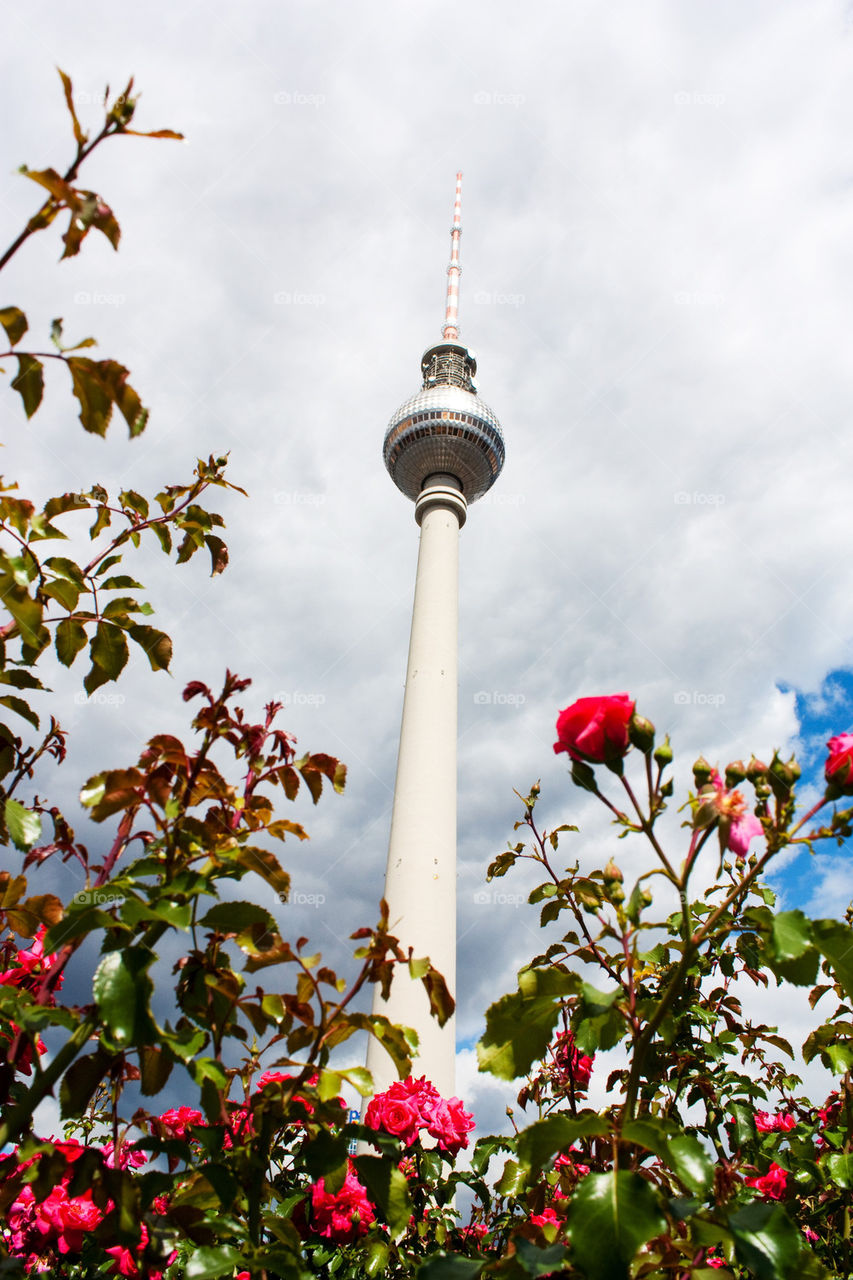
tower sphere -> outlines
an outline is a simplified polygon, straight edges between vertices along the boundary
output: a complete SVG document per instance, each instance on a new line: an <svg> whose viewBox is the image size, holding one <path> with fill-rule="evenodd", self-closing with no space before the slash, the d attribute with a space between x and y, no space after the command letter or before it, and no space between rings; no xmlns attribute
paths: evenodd
<svg viewBox="0 0 853 1280"><path fill-rule="evenodd" d="M429 477L438 474L455 476L468 505L485 494L499 475L504 463L505 449L499 421L489 406L478 397L473 379L477 360L461 343L446 340L424 352L421 364L424 381L421 391L403 403L392 418L385 435L383 453L386 467L398 488L415 502Z"/></svg>

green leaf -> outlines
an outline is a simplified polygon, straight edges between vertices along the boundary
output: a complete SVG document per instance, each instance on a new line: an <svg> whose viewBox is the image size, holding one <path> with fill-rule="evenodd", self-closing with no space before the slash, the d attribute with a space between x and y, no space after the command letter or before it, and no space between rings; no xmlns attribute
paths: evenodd
<svg viewBox="0 0 853 1280"><path fill-rule="evenodd" d="M487 1261L478 1261L457 1255L440 1254L432 1256L419 1268L417 1273L419 1280L472 1280L481 1275Z"/></svg>
<svg viewBox="0 0 853 1280"><path fill-rule="evenodd" d="M39 728L39 717L26 702L22 699L13 695L7 695L5 696L0 696L0 704L8 708L31 724L37 729Z"/></svg>
<svg viewBox="0 0 853 1280"><path fill-rule="evenodd" d="M845 1190L853 1190L853 1154L834 1153L823 1157L821 1161L821 1167L827 1170L835 1184Z"/></svg>
<svg viewBox="0 0 853 1280"><path fill-rule="evenodd" d="M543 1249L523 1237L519 1236L515 1239L516 1251L516 1259L526 1275L530 1277L539 1277L559 1274L569 1255L568 1249L563 1244L555 1243Z"/></svg>
<svg viewBox="0 0 853 1280"><path fill-rule="evenodd" d="M29 354L18 354L16 358L18 362L18 373L11 383L12 389L18 392L21 396L27 418L31 418L38 408L43 397L44 385L43 366L41 362Z"/></svg>
<svg viewBox="0 0 853 1280"><path fill-rule="evenodd" d="M566 1150L579 1138L589 1136L603 1136L610 1132L610 1124L593 1112L586 1112L576 1117L561 1114L548 1117L535 1123L523 1130L518 1139L517 1151L519 1160L527 1169L540 1169L558 1152Z"/></svg>
<svg viewBox="0 0 853 1280"><path fill-rule="evenodd" d="M666 1230L666 1221L651 1185L637 1173L622 1170L612 1173L588 1174L577 1187L567 1212L572 1242L572 1257L591 1280L629 1280L631 1263L640 1247Z"/></svg>
<svg viewBox="0 0 853 1280"><path fill-rule="evenodd" d="M678 1177L688 1190L703 1198L707 1197L713 1188L714 1166L708 1154L696 1137L683 1131L675 1124L656 1117L649 1117L631 1122L624 1126L621 1135L624 1140L641 1146L657 1155Z"/></svg>
<svg viewBox="0 0 853 1280"><path fill-rule="evenodd" d="M800 1257L802 1238L798 1230L789 1219L781 1205L756 1201L729 1215L728 1224L734 1238L738 1260L751 1269L759 1280L792 1280L801 1274Z"/></svg>
<svg viewBox="0 0 853 1280"><path fill-rule="evenodd" d="M101 1082L108 1079L111 1057L100 1045L96 1052L78 1058L67 1070L60 1086L61 1117L67 1119L80 1116L84 1113Z"/></svg>
<svg viewBox="0 0 853 1280"><path fill-rule="evenodd" d="M371 1200L379 1209L382 1218L387 1222L392 1238L397 1239L406 1232L413 1209L407 1179L393 1161L379 1157L361 1156L354 1160L360 1181L364 1185Z"/></svg>
<svg viewBox="0 0 853 1280"><path fill-rule="evenodd" d="M11 839L16 848L22 851L26 851L34 845L41 835L41 818L39 814L28 809L16 800L9 798L5 802L4 811L5 823Z"/></svg>
<svg viewBox="0 0 853 1280"><path fill-rule="evenodd" d="M534 1063L544 1057L560 1013L559 997L576 992L580 984L580 978L556 968L522 970L519 976L519 990L503 997L492 1005L486 1012L486 1032L477 1045L479 1069L508 1080L526 1075Z"/></svg>
<svg viewBox="0 0 853 1280"><path fill-rule="evenodd" d="M184 1280L210 1280L227 1274L230 1278L235 1268L245 1261L243 1251L229 1245L211 1247L203 1246L194 1248L184 1268Z"/></svg>
<svg viewBox="0 0 853 1280"><path fill-rule="evenodd" d="M214 905L198 923L201 927L228 934L239 933L253 925L261 925L272 933L277 932L277 927L274 919L266 909L250 902L229 900Z"/></svg>
<svg viewBox="0 0 853 1280"><path fill-rule="evenodd" d="M140 1051L140 1087L143 1094L147 1096L153 1096L161 1092L169 1079L175 1060L173 1056L168 1050L152 1045L145 1045Z"/></svg>
<svg viewBox="0 0 853 1280"><path fill-rule="evenodd" d="M15 346L28 329L28 324L25 314L16 306L0 307L0 322L6 333L11 346Z"/></svg>
<svg viewBox="0 0 853 1280"><path fill-rule="evenodd" d="M126 636L121 628L104 621L100 621L90 643L90 654L94 667L99 668L108 680L115 680L128 661L128 648ZM84 682L88 693L92 692L87 678ZM99 684L104 682L99 680Z"/></svg>
<svg viewBox="0 0 853 1280"><path fill-rule="evenodd" d="M77 655L85 646L87 639L86 631L82 624L76 620L71 618L60 621L55 631L55 648L60 662L68 668L72 665Z"/></svg>
<svg viewBox="0 0 853 1280"><path fill-rule="evenodd" d="M844 990L847 997L853 999L853 930L839 921L828 919L812 921L815 944L829 962L833 974Z"/></svg>
<svg viewBox="0 0 853 1280"><path fill-rule="evenodd" d="M135 643L143 649L153 671L168 670L172 655L172 641L168 635L150 626L143 624L135 624L127 628L127 633Z"/></svg>
<svg viewBox="0 0 853 1280"><path fill-rule="evenodd" d="M149 1001L154 987L147 969L155 957L150 950L140 947L130 947L120 951L109 952L100 962L94 976L93 993L101 1015L112 1040L121 1048L152 1041L152 1033L156 1031L149 1010Z"/></svg>

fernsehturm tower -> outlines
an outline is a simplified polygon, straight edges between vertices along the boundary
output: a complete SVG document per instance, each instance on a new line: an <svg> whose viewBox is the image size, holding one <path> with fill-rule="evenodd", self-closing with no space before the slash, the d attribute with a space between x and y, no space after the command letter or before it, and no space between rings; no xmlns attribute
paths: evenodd
<svg viewBox="0 0 853 1280"><path fill-rule="evenodd" d="M498 477L504 463L504 445L498 418L475 392L476 359L459 340L458 318L461 220L461 172L457 176L443 340L426 351L421 360L423 388L396 411L384 437L384 462L397 487L414 502L420 542L385 887L392 930L416 957L427 956L445 977L452 994L456 995L456 847L458 628L458 540L470 504L487 492ZM416 1030L421 1044L414 1074L425 1074L446 1098L455 1092L455 1027L453 1019L442 1028L430 1016L425 988L399 967L387 1002L377 993L373 1010ZM378 1092L397 1075L386 1053L372 1038L367 1059Z"/></svg>

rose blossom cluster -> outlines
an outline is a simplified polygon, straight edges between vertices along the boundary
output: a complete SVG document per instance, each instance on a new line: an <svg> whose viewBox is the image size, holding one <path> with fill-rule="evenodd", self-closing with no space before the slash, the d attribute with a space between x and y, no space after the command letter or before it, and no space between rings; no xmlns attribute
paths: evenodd
<svg viewBox="0 0 853 1280"><path fill-rule="evenodd" d="M476 1126L472 1115L464 1110L462 1101L455 1097L445 1100L425 1077L415 1080L410 1076L404 1081L396 1081L384 1092L376 1095L369 1103L365 1117L366 1125L376 1130L381 1130L398 1137L408 1146L413 1145L422 1130L435 1139L438 1149L453 1157L463 1148L468 1147L468 1133Z"/></svg>
<svg viewBox="0 0 853 1280"><path fill-rule="evenodd" d="M350 1164L342 1187L335 1193L327 1192L322 1177L311 1189L311 1226L316 1233L330 1240L342 1243L354 1241L365 1234L376 1216L374 1208L367 1196L366 1190Z"/></svg>
<svg viewBox="0 0 853 1280"><path fill-rule="evenodd" d="M776 1113L772 1115L763 1111L756 1111L754 1115L754 1121L756 1129L759 1133L782 1132L789 1132L796 1127L797 1121L793 1115L782 1113Z"/></svg>
<svg viewBox="0 0 853 1280"><path fill-rule="evenodd" d="M36 994L56 957L55 953L44 954L44 940L47 930L42 924L36 933L31 946L15 951L13 964L0 973L0 984L19 988ZM32 1073L32 1057L33 1043L39 1056L45 1052L45 1045L40 1036L35 1036L33 1042L23 1038L18 1039L22 1031L15 1023L10 1022L7 1030L0 1031L0 1044L9 1044L12 1049L11 1059L17 1071L26 1076ZM63 979L61 973L52 984L52 989L41 996L41 1003L53 1008L55 1002L54 992L61 988Z"/></svg>
<svg viewBox="0 0 853 1280"><path fill-rule="evenodd" d="M86 1148L75 1141L53 1142L54 1150L66 1160L66 1173L43 1200L37 1200L31 1185L24 1185L7 1211L5 1236L11 1255L23 1259L28 1273L58 1275L57 1265L60 1259L72 1260L83 1251L85 1235L96 1228L113 1206L109 1200L103 1209L94 1203L91 1189L72 1197L68 1190L74 1162L80 1158ZM147 1229L143 1223L139 1246L135 1252L122 1245L109 1246L104 1252L113 1260L109 1275L135 1278L142 1275L137 1259L147 1246L149 1238ZM114 1147L109 1143L103 1149L105 1162L112 1167L137 1166L145 1161L145 1156L139 1152L121 1151L117 1161ZM40 1157L18 1163L13 1152L0 1165L6 1177L10 1177L36 1162ZM152 1280L160 1280L162 1271L149 1268L144 1274Z"/></svg>

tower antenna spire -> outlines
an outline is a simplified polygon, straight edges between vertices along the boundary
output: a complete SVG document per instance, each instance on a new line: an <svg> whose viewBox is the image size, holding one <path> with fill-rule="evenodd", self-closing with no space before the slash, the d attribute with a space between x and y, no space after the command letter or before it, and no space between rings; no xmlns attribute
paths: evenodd
<svg viewBox="0 0 853 1280"><path fill-rule="evenodd" d="M456 185L454 206L453 223L451 230L451 255L448 271L445 323L443 329L443 337L450 341L457 341L459 336L458 321L459 285L461 270L459 259L459 252L461 233L461 194L462 172L458 171L456 177Z"/></svg>

